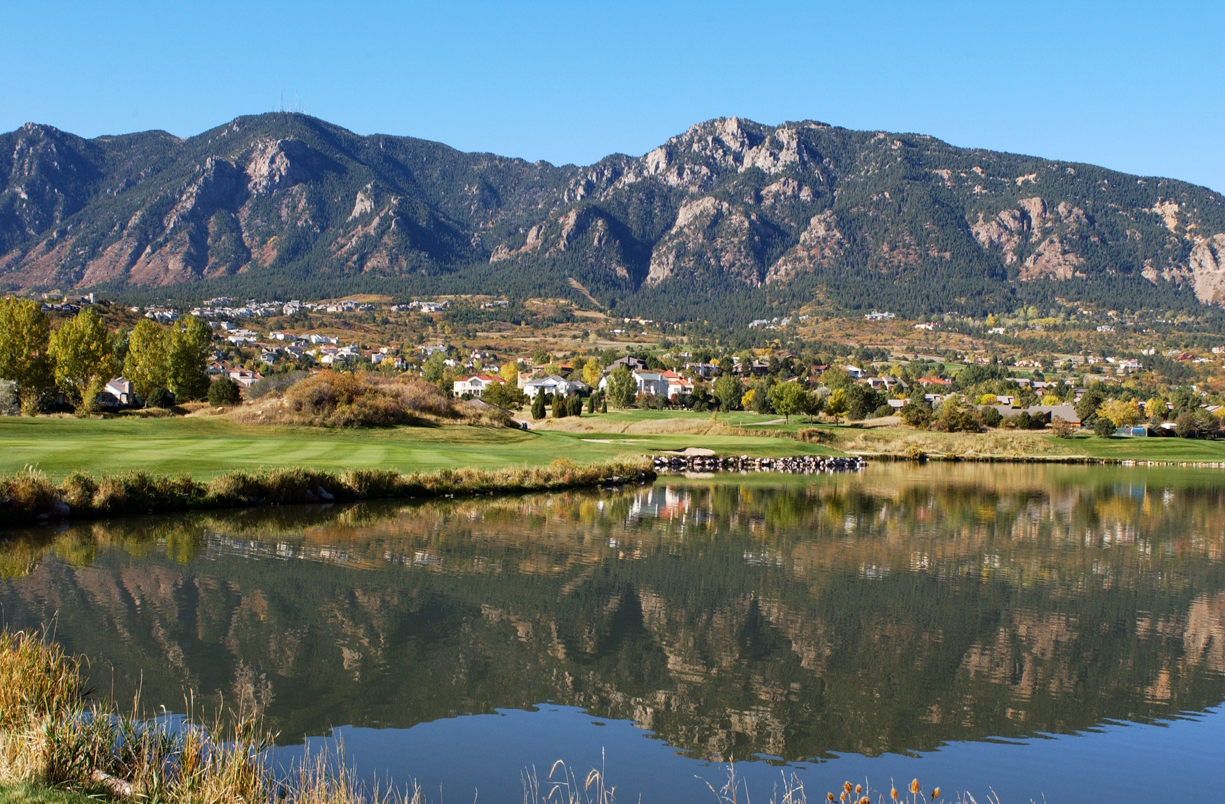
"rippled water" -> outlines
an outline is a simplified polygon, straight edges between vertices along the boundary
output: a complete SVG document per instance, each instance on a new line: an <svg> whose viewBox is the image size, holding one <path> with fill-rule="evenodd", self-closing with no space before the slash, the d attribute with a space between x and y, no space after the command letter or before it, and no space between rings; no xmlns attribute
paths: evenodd
<svg viewBox="0 0 1225 804"><path fill-rule="evenodd" d="M724 760L735 759L756 798L766 802L784 764L808 784L814 800L846 777L886 788L891 778L972 791L980 801L992 787L1005 801L1135 799L1170 791L1215 796L1225 783L1225 474L1219 470L1059 467L881 465L856 474L800 478L729 476L698 480L675 478L624 491L344 508L290 508L102 523L23 533L0 549L0 615L11 628L51 623L66 648L92 657L94 684L124 700L141 688L144 704L183 711L186 691L195 690L197 709L242 704L259 708L279 735L281 760L338 737L362 773L400 783L418 777L437 800L520 801L520 770L565 759L582 772L604 760L621 801L708 801L711 793L695 774L718 784Z"/></svg>

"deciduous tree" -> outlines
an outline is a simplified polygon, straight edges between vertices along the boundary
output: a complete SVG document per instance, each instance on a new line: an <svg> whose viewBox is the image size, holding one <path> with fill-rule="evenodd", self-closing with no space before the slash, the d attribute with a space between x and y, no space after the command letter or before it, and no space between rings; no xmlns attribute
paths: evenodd
<svg viewBox="0 0 1225 804"><path fill-rule="evenodd" d="M637 393L637 388L632 373L626 366L620 366L609 375L607 385L607 396L616 407L628 407L634 403Z"/></svg>
<svg viewBox="0 0 1225 804"><path fill-rule="evenodd" d="M156 388L169 388L169 356L170 334L161 326L149 319L143 319L137 323L128 339L128 346L123 368L124 376L133 383L135 393L146 401Z"/></svg>
<svg viewBox="0 0 1225 804"><path fill-rule="evenodd" d="M90 307L64 323L50 334L48 351L55 363L55 382L78 406L78 410L89 411L93 409L95 399L115 370L112 348L107 331L98 313Z"/></svg>
<svg viewBox="0 0 1225 804"><path fill-rule="evenodd" d="M53 364L48 351L50 332L49 321L36 301L7 297L0 300L0 379L15 381L22 411L33 414L42 395L54 382Z"/></svg>

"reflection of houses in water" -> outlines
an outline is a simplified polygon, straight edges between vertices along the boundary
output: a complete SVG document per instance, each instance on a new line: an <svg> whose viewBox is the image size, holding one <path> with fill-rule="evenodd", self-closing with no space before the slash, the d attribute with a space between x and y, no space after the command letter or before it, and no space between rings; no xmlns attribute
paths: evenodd
<svg viewBox="0 0 1225 804"><path fill-rule="evenodd" d="M643 519L685 520L692 504L692 495L690 491L669 486L662 487L654 486L644 490L635 496L630 508L629 520L633 522Z"/></svg>

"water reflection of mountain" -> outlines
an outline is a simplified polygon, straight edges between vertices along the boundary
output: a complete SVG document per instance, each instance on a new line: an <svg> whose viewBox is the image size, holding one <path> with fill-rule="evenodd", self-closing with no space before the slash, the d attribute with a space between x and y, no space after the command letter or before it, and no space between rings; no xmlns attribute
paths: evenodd
<svg viewBox="0 0 1225 804"><path fill-rule="evenodd" d="M808 481L668 482L636 491L329 511L281 510L77 526L41 543L36 535L15 539L0 553L0 602L8 625L27 626L52 620L67 648L96 657L96 683L125 697L142 684L145 703L181 709L185 690L261 706L286 741L348 723L402 727L432 719L553 700L640 723L676 747L700 756L763 754L786 757L930 749L943 741L1085 729L1108 719L1142 720L1213 707L1225 698L1225 490L1203 473L1017 467L881 468L866 474Z"/></svg>

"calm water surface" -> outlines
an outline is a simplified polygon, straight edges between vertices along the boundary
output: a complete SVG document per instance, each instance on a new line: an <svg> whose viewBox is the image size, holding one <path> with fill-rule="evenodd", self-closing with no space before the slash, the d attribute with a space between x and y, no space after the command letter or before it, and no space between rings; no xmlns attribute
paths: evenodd
<svg viewBox="0 0 1225 804"><path fill-rule="evenodd" d="M1145 799L1177 791L1194 799L1220 796L1225 774L1225 472L1120 468L880 465L858 474L799 478L748 476L664 480L630 490L424 504L285 509L128 520L25 532L0 547L0 617L12 628L52 623L65 648L92 657L95 686L126 700L140 687L144 704L183 712L187 691L195 690L197 709L242 705L258 708L279 736L278 761L339 742L362 774L402 784L416 777L437 800L521 802L520 771L564 759L581 774L603 762L622 802L710 801L703 778L720 785L727 759L734 759L755 797L766 802L782 771L799 775L815 799L847 778L880 788L912 778L1009 802Z"/></svg>

